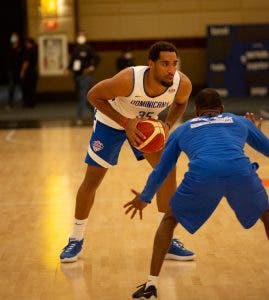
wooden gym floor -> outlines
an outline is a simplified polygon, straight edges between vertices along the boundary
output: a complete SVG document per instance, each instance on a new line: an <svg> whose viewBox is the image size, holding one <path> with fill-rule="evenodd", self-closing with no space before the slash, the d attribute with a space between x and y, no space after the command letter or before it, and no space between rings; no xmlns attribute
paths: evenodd
<svg viewBox="0 0 269 300"><path fill-rule="evenodd" d="M91 213L87 229L83 259L71 264L60 264L58 256L71 231L76 192L84 174L85 166L83 162L90 132L87 127L49 127L37 129L0 130L0 181L0 234L1 238L0 257L0 299L34 299L61 299L128 300L138 284L144 283L148 275L152 244L155 231L159 221L155 203L148 207L144 212L144 220L131 220L125 215L122 206L133 197L129 188L141 189L150 170L146 162L137 163L128 150L128 145L124 145L120 158L119 165L110 170L97 193L95 204ZM269 300L269 244L260 220L251 230L243 230L224 199L212 217L196 235L190 235L183 228L177 227L176 234L186 246L196 252L197 258L194 262L166 261L160 274L159 295L160 300L216 300ZM247 153L260 164L259 174L268 185L269 171L269 162L267 158L247 148ZM178 181L187 167L187 157L182 156L178 165ZM269 121L264 123L264 132L269 136Z"/></svg>

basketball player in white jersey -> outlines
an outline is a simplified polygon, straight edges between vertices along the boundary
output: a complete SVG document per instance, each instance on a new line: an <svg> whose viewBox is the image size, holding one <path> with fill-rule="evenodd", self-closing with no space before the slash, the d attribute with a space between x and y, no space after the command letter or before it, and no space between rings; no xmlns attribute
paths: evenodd
<svg viewBox="0 0 269 300"><path fill-rule="evenodd" d="M138 160L146 159L153 168L158 162L162 151L150 154L143 153L133 147L140 145L146 137L135 127L141 118L158 118L159 113L169 107L164 124L167 132L184 113L192 88L189 78L178 70L179 59L177 49L173 44L161 41L151 46L148 58L148 66L140 66L127 68L119 72L113 77L100 82L90 89L87 96L89 101L97 110L92 134L89 144L87 155L85 161L88 165L84 179L78 191L76 199L75 217L73 231L66 246L60 256L61 262L72 262L77 260L82 249L84 238L84 234L90 210L93 204L96 191L110 166L116 165L121 148L125 140L129 140L130 148ZM159 212L166 213L168 206L168 201L176 190L176 173L174 169L157 193L157 203ZM195 256L193 252L185 248L181 242L176 239L172 239L166 258L178 260L193 260Z"/></svg>

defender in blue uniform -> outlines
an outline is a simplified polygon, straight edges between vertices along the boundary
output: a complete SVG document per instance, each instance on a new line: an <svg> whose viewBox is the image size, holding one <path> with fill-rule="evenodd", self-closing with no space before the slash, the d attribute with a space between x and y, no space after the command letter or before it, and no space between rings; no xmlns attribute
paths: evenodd
<svg viewBox="0 0 269 300"><path fill-rule="evenodd" d="M182 150L186 153L189 159L189 169L185 174L184 178L170 201L170 209L165 215L156 233L149 280L133 295L133 299L142 299L143 295L151 294L153 298L157 298L156 282L175 227L179 223L191 233L196 232L207 220L216 208L223 196L226 198L230 206L234 211L237 218L244 228L251 228L260 217L263 222L269 240L269 204L267 194L256 172L259 164L251 162L244 152L244 147L246 143L265 156L269 156L269 139L255 126L253 117L249 115L253 122L247 118L229 113L223 113L223 108L220 97L216 91L211 89L204 89L196 97L196 112L198 117L186 122L171 134L159 163L152 172L143 191L124 206L129 208L125 212L133 211L132 216L133 218L138 210L142 219L142 210L151 200L163 181L175 165Z"/></svg>

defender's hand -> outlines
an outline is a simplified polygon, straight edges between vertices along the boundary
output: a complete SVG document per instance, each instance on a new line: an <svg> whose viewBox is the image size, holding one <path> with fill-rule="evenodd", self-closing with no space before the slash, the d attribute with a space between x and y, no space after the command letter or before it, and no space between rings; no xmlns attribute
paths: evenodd
<svg viewBox="0 0 269 300"><path fill-rule="evenodd" d="M147 203L143 202L140 198L140 193L139 193L134 190L130 190L136 195L135 198L131 201L127 202L124 206L124 208L127 208L125 212L125 214L127 214L131 211L133 210L132 214L131 215L131 219L133 219L137 212L138 209L140 218L141 219L143 218L142 214L142 210L147 206Z"/></svg>
<svg viewBox="0 0 269 300"><path fill-rule="evenodd" d="M247 112L245 116L248 119L259 129L261 130L261 126L262 124L263 118L260 117L258 118L255 117L254 113Z"/></svg>

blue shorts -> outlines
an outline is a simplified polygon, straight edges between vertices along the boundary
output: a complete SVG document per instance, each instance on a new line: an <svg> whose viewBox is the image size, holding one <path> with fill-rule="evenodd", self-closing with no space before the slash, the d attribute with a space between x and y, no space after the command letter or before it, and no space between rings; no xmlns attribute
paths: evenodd
<svg viewBox="0 0 269 300"><path fill-rule="evenodd" d="M120 151L124 142L128 140L126 134L124 130L118 130L108 126L96 120L93 127L93 132L89 143L88 150L85 160L86 163L90 165L107 168L117 164ZM137 160L141 160L144 159L143 153L131 145L130 146Z"/></svg>
<svg viewBox="0 0 269 300"><path fill-rule="evenodd" d="M207 220L214 211L222 198L225 196L230 206L234 211L237 218L244 228L249 228L253 226L260 217L269 207L268 196L261 182L254 169L250 175L238 175L225 178L217 178L208 180L198 181L191 177L188 172L170 201L173 214L180 224L191 233L196 232Z"/></svg>

